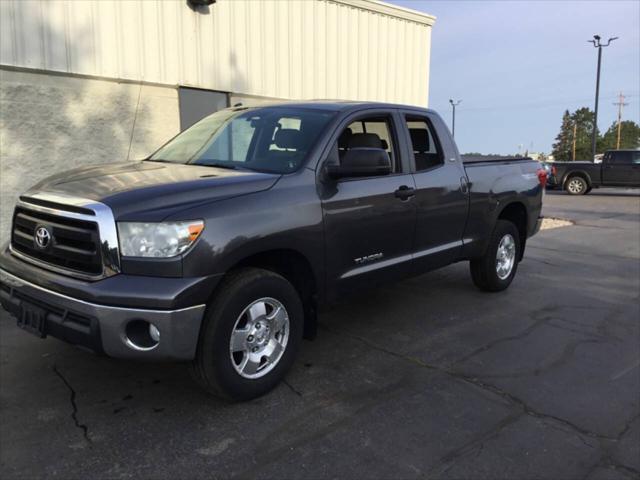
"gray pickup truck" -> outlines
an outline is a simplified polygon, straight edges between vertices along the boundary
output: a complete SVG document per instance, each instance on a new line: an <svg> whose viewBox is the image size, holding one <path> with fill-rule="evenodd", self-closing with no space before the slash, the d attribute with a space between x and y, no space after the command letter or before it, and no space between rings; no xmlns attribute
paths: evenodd
<svg viewBox="0 0 640 480"><path fill-rule="evenodd" d="M499 291L508 288L522 259L527 239L539 230L543 190L536 161L518 159L464 164L442 119L431 110L388 104L326 101L231 108L214 113L174 138L144 161L82 168L50 177L23 194L14 210L10 243L0 251L0 301L15 316L20 327L40 337L51 336L117 358L190 361L195 379L210 392L235 400L257 397L277 385L291 366L303 337L314 337L317 311L351 292L422 273L468 259L473 282L484 291Z"/></svg>

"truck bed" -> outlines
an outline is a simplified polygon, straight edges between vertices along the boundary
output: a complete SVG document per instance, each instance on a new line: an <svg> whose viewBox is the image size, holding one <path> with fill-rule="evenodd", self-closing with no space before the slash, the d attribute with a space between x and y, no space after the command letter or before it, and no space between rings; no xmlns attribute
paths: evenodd
<svg viewBox="0 0 640 480"><path fill-rule="evenodd" d="M518 162L533 161L530 157L499 157L486 159L486 158L469 157L461 156L462 160L465 165L492 164L490 165L514 163Z"/></svg>

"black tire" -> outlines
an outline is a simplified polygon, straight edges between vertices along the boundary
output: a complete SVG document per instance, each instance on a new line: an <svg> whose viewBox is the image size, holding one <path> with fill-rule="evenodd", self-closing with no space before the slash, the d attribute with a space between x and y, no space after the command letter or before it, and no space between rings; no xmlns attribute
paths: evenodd
<svg viewBox="0 0 640 480"><path fill-rule="evenodd" d="M589 187L588 183L583 177L574 175L566 180L565 186L565 190L571 195L583 195L588 193Z"/></svg>
<svg viewBox="0 0 640 480"><path fill-rule="evenodd" d="M585 190L585 194L587 194L591 192L592 191L592 187L588 187L586 191Z"/></svg>
<svg viewBox="0 0 640 480"><path fill-rule="evenodd" d="M505 290L511 283L516 274L521 248L519 232L517 228L512 222L505 220L498 220L492 234L485 254L481 257L470 261L470 271L473 282L478 288L485 291L494 292ZM515 244L515 258L509 274L504 278L500 278L497 268L497 255L500 242L509 234Z"/></svg>
<svg viewBox="0 0 640 480"><path fill-rule="evenodd" d="M244 268L230 274L218 290L207 309L201 330L196 356L192 364L192 374L197 383L212 394L233 401L247 400L263 395L278 385L293 363L302 339L303 327L303 306L297 291L285 278L271 271L255 268ZM233 330L240 315L252 302L267 297L275 299L283 305L288 315L289 323L289 334L287 344L279 360L270 371L259 378L246 378L236 371L230 351L230 341Z"/></svg>

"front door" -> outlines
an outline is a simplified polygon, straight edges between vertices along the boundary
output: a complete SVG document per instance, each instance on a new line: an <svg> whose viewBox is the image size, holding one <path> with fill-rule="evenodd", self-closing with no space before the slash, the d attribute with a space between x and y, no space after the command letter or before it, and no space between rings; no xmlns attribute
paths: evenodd
<svg viewBox="0 0 640 480"><path fill-rule="evenodd" d="M321 191L325 236L328 291L340 295L361 287L367 287L384 282L401 278L409 274L411 270L411 255L416 213L412 195L405 195L414 188L413 177L402 165L392 115L376 113L350 121L333 148L337 158L351 147L380 148L386 149L392 161L393 173L384 176L361 178L346 178L321 186Z"/></svg>
<svg viewBox="0 0 640 480"><path fill-rule="evenodd" d="M606 153L603 159L602 170L603 184L614 186L631 186L640 184L640 152L628 151L612 151Z"/></svg>

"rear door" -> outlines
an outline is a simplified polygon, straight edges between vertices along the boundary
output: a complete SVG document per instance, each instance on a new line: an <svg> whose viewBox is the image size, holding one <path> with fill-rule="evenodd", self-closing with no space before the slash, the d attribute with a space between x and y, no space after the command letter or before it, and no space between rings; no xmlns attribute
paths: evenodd
<svg viewBox="0 0 640 480"><path fill-rule="evenodd" d="M325 235L328 291L340 295L354 290L407 276L411 271L411 254L416 212L413 197L404 194L414 189L413 178L399 147L398 132L394 110L367 110L366 113L352 115L341 126L336 133L327 161L339 161L340 156L350 148L357 147L385 148L389 154L393 165L393 173L387 176L346 178L337 181L324 181L319 184L319 191L322 203Z"/></svg>
<svg viewBox="0 0 640 480"><path fill-rule="evenodd" d="M611 151L606 153L603 160L602 169L603 185L620 186L631 186L639 182L639 178L640 170L638 170L638 164L634 163L634 152L630 151Z"/></svg>
<svg viewBox="0 0 640 480"><path fill-rule="evenodd" d="M636 187L640 187L640 151L632 151L632 172L631 177L630 186Z"/></svg>
<svg viewBox="0 0 640 480"><path fill-rule="evenodd" d="M437 116L423 112L403 111L402 121L410 152L411 165L416 187L415 203L417 211L416 231L413 249L414 265L418 271L426 271L446 265L454 261L460 253L462 245L462 238L468 213L469 189L465 172L447 129Z"/></svg>

